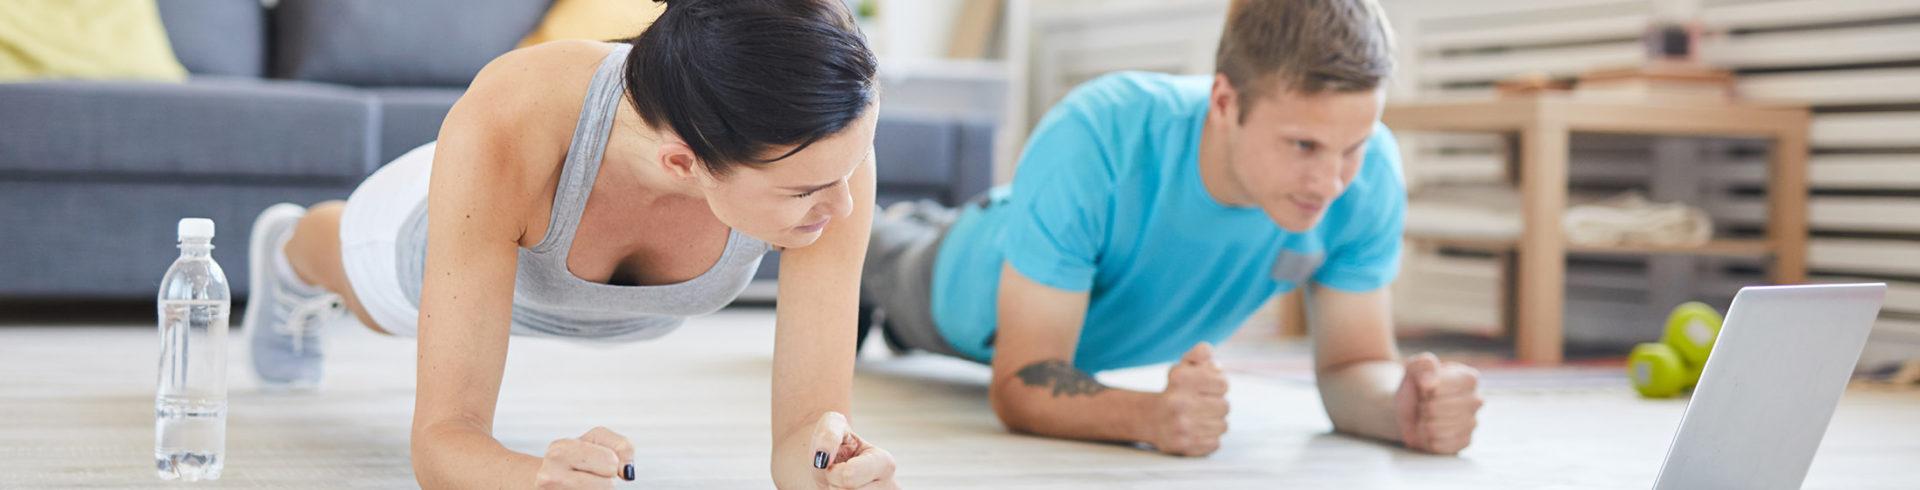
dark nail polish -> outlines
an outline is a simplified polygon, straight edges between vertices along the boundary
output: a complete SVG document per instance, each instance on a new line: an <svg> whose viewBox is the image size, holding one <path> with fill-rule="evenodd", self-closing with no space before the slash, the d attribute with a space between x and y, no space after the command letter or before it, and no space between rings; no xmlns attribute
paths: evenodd
<svg viewBox="0 0 1920 490"><path fill-rule="evenodd" d="M813 464L816 469L823 469L827 468L829 459L827 452L816 452L814 459Z"/></svg>
<svg viewBox="0 0 1920 490"><path fill-rule="evenodd" d="M626 481L634 481L636 478L636 472L635 467L632 463L628 463L621 469L621 478Z"/></svg>

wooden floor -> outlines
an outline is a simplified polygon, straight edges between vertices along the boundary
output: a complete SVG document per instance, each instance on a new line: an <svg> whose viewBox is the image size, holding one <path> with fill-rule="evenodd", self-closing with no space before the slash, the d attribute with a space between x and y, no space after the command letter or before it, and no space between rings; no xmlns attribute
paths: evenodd
<svg viewBox="0 0 1920 490"><path fill-rule="evenodd" d="M1205 459L1173 458L1125 446L1056 441L1008 434L995 422L985 398L985 368L959 361L919 356L888 358L870 352L857 376L854 424L861 434L895 453L907 488L1181 488L1644 488L1652 481L1685 402L1636 400L1628 389L1490 390L1475 444L1460 457L1421 456L1381 444L1328 434L1329 425L1312 387L1275 376L1233 375L1231 428L1219 452ZM732 310L700 319L659 341L602 348L550 341L515 339L497 421L498 436L511 448L536 453L551 440L604 424L633 438L643 481L629 488L767 488L768 401L772 316L768 310ZM152 474L154 332L147 325L0 326L0 488L149 488L163 485ZM207 488L411 488L407 444L413 377L413 341L342 330L330 333L327 385L317 395L273 396L256 393L238 334L232 352L228 461L224 477ZM1920 392L1857 386L1844 399L1806 482L1806 488L1920 488ZM1238 339L1222 352L1231 372L1234 362L1297 349L1274 340ZM1103 375L1109 383L1146 388L1161 384L1164 369L1138 369Z"/></svg>

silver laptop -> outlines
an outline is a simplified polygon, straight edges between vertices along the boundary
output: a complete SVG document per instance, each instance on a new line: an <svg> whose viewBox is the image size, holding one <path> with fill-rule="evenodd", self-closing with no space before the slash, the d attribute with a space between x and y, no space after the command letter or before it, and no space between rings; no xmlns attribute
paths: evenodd
<svg viewBox="0 0 1920 490"><path fill-rule="evenodd" d="M1655 489L1742 489L1799 488L1875 321L1886 290L1885 283L1743 288L1736 296L1656 480Z"/></svg>

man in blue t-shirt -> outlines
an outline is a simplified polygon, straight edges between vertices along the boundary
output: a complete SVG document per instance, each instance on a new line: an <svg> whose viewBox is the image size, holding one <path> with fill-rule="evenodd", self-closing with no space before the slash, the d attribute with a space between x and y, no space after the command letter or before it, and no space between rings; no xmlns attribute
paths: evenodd
<svg viewBox="0 0 1920 490"><path fill-rule="evenodd" d="M876 322L895 349L919 349L992 364L991 406L1011 430L1064 438L1147 443L1165 453L1187 455L1211 454L1226 429L1226 380L1210 350L1275 294L1307 287L1317 379L1326 410L1337 431L1401 443L1416 450L1452 455L1469 445L1480 403L1475 370L1425 354L1401 361L1395 349L1387 287L1397 274L1406 197L1394 138L1378 121L1384 98L1381 82L1391 71L1390 38L1378 8L1371 0L1236 0L1231 6L1213 77L1120 72L1093 80L1073 90L1042 119L1030 137L1012 184L956 211L925 204L898 205L876 219L863 280L863 333ZM1104 387L1090 372L1174 361L1163 393Z"/></svg>

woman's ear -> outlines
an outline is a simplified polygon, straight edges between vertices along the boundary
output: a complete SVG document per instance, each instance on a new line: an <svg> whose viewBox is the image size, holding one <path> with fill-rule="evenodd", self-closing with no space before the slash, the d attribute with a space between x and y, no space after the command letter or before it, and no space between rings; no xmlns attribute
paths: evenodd
<svg viewBox="0 0 1920 490"><path fill-rule="evenodd" d="M677 180L685 182L697 182L703 170L699 160L690 147L676 138L670 138L659 145L655 158L658 165L670 176Z"/></svg>

